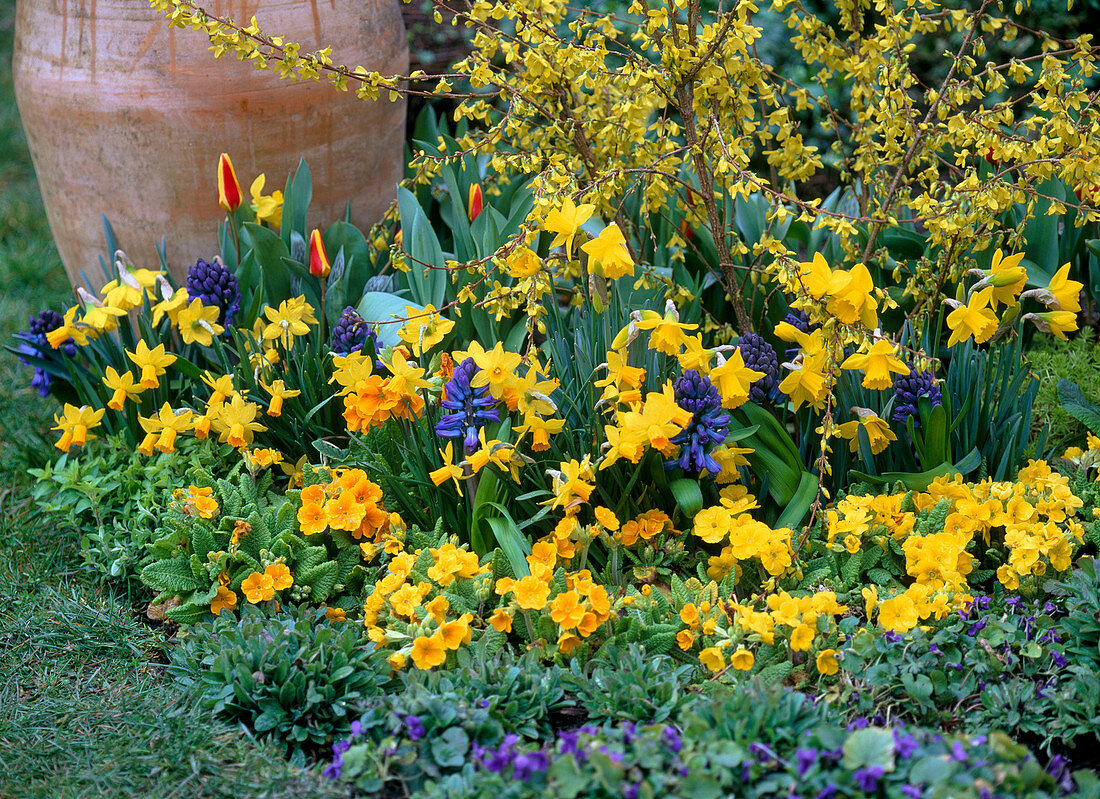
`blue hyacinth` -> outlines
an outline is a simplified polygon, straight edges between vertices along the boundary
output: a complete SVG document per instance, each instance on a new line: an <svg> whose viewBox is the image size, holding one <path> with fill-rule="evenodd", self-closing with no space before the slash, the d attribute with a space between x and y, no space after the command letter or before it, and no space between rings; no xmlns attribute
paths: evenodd
<svg viewBox="0 0 1100 799"><path fill-rule="evenodd" d="M478 445L480 428L490 422L500 422L500 411L495 407L499 401L489 393L488 386L473 388L470 383L478 369L473 357L468 357L455 368L452 378L445 385L446 399L439 404L452 412L443 416L436 426L436 434L445 438L462 438L464 447L467 452L473 451Z"/></svg>
<svg viewBox="0 0 1100 799"><path fill-rule="evenodd" d="M200 259L188 269L186 280L187 295L190 300L199 299L204 306L215 306L220 308L219 324L227 328L231 326L234 316L240 310L241 294L236 276L223 264L216 261L212 263Z"/></svg>
<svg viewBox="0 0 1100 799"><path fill-rule="evenodd" d="M701 473L704 469L713 475L719 473L722 468L709 452L724 441L731 418L729 414L721 408L721 398L717 388L708 377L703 376L693 369L688 369L676 382L674 386L676 403L693 414L693 420L670 441L681 446L679 458L664 462L666 470L678 467L689 473Z"/></svg>
<svg viewBox="0 0 1100 799"><path fill-rule="evenodd" d="M810 333L814 330L818 329L819 325L812 324L808 315L804 312L797 309L791 308L783 320L803 333ZM797 344L785 350L785 358L789 361L793 360L801 350Z"/></svg>
<svg viewBox="0 0 1100 799"><path fill-rule="evenodd" d="M942 397L940 389L936 385L933 371L912 370L909 375L895 375L893 384L895 395L895 406L891 419L904 425L908 417L913 417L915 423L919 425L919 416L918 399L923 396L928 397L933 408L942 405Z"/></svg>
<svg viewBox="0 0 1100 799"><path fill-rule="evenodd" d="M353 307L348 306L343 311L334 328L330 347L334 353L344 355L360 351L365 351L375 357L382 348L377 335ZM369 343L370 349L366 349Z"/></svg>
<svg viewBox="0 0 1100 799"><path fill-rule="evenodd" d="M745 366L750 369L764 373L763 377L752 383L749 393L750 402L761 403L768 399L774 399L778 394L778 359L774 348L759 334L749 333L739 337L738 344Z"/></svg>
<svg viewBox="0 0 1100 799"><path fill-rule="evenodd" d="M47 340L47 334L63 325L63 317L57 311L47 310L29 318L29 330L16 335L22 342L18 348L20 355L42 358L47 357L53 351ZM51 375L40 367L35 366L31 386L43 397L48 396L54 381ZM77 352L75 343L70 337L57 350L73 358ZM27 365L32 364L21 356L20 360Z"/></svg>

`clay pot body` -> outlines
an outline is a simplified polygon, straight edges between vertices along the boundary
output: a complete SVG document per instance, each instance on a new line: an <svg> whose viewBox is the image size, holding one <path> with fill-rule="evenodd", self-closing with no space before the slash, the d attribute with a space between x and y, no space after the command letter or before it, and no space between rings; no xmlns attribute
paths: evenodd
<svg viewBox="0 0 1100 799"><path fill-rule="evenodd" d="M216 169L220 152L230 153L247 203L252 178L266 173L265 193L283 189L287 176L305 156L314 178L309 224L321 227L341 218L350 202L352 222L364 227L378 220L395 195L403 170L405 100L366 103L322 80L294 83L227 56L215 60L202 32L173 28L143 0L18 0L13 67L17 100L53 235L72 283L82 285L81 271L97 286L105 280L97 258L106 252L101 213L110 220L119 243L137 266L157 267L155 243L164 237L170 267L179 280L196 259L218 253L217 226L225 217L217 203ZM396 0L212 0L207 11L246 23L254 15L263 31L300 43L304 51L331 45L334 64L362 65L385 74L404 74L408 65L408 43Z"/></svg>

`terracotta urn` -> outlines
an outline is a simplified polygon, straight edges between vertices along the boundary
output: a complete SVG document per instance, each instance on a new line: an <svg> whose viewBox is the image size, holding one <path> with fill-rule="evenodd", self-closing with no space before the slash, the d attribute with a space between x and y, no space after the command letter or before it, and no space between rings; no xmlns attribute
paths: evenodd
<svg viewBox="0 0 1100 799"><path fill-rule="evenodd" d="M217 165L220 152L230 153L247 202L250 182L261 172L266 174L265 194L284 187L287 176L305 156L314 180L309 224L326 225L342 217L349 202L352 222L365 227L377 220L394 197L403 172L405 101L363 102L323 81L292 83L229 57L214 59L202 32L174 28L144 0L18 0L13 68L17 100L52 232L72 283L83 284L82 273L97 287L105 280L97 258L106 251L101 214L110 220L120 245L138 266L157 266L155 243L164 237L169 264L178 279L198 257L209 258L218 251L217 226L225 218L217 203ZM207 11L246 23L254 15L263 31L300 43L304 49L332 46L334 62L398 75L408 72L408 45L397 0L210 0Z"/></svg>

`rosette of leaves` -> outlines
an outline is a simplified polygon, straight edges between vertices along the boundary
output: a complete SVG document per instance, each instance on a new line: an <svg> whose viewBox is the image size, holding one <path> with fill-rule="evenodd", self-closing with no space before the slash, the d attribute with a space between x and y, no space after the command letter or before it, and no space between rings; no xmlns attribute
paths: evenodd
<svg viewBox="0 0 1100 799"><path fill-rule="evenodd" d="M500 723L506 733L513 733L533 739L550 735L556 720L583 717L583 711L576 709L574 700L566 691L566 675L558 665L541 663L536 649L517 656L510 648L502 648L494 654L488 654L504 641L486 633L474 647L457 650L457 667L447 670L418 671L405 672L405 679L408 684L419 684L429 691L440 694L449 693L466 697L467 702L483 704Z"/></svg>
<svg viewBox="0 0 1100 799"><path fill-rule="evenodd" d="M204 704L220 717L243 723L255 732L285 742L295 762L303 762L306 754L349 730L354 707L365 698L379 694L388 683L390 670L384 653L376 650L359 625L326 621L324 611L302 607L267 617L253 607L244 610L239 620L224 616L197 627L172 654L173 668L195 686Z"/></svg>
<svg viewBox="0 0 1100 799"><path fill-rule="evenodd" d="M621 646L609 642L585 667L574 661L565 681L593 722L610 721L629 721L641 723L661 722L677 715L696 699L689 689L693 676L699 672L695 665L679 664L667 655L651 653L635 643Z"/></svg>
<svg viewBox="0 0 1100 799"><path fill-rule="evenodd" d="M357 590L362 587L363 571L355 571L362 557L360 549L348 535L345 540L334 536L318 544L307 540L297 531L297 506L292 497L271 492L273 477L269 471L254 478L239 463L226 478L216 480L208 474L220 512L210 520L187 515L178 503L165 513L150 550L153 560L141 573L142 582L160 592L153 603L171 601L166 617L182 623L193 623L205 618L218 589L220 574L228 574L228 588L236 593L239 607L246 601L240 584L251 574L264 571L266 565L282 558L295 580L286 597L295 602L353 607Z"/></svg>

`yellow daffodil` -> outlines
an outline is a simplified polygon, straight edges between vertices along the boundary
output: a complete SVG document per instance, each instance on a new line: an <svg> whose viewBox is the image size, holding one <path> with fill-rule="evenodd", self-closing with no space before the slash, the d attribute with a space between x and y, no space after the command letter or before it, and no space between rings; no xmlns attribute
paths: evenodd
<svg viewBox="0 0 1100 799"><path fill-rule="evenodd" d="M262 387L271 395L267 415L273 417L277 417L281 415L283 403L285 399L296 397L301 394L301 390L294 390L286 388L283 380L279 379L274 381L270 384L261 382Z"/></svg>
<svg viewBox="0 0 1100 799"><path fill-rule="evenodd" d="M193 412L186 409L174 410L166 401L157 414L149 417L138 417L139 422L146 433L145 438L139 446L138 451L146 455L151 455L153 449L165 453L173 452L175 448L175 441L179 433L189 430L192 426Z"/></svg>
<svg viewBox="0 0 1100 799"><path fill-rule="evenodd" d="M435 486L440 486L448 480L453 480L460 496L462 496L462 484L465 474L461 466L455 464L453 458L453 444L449 441L445 450L439 450L443 460L443 466L430 472L429 477Z"/></svg>
<svg viewBox="0 0 1100 799"><path fill-rule="evenodd" d="M908 375L910 371L909 367L897 358L895 346L886 339L878 339L867 353L854 353L841 364L842 370L864 370L863 387L877 390L890 388L892 384L892 374Z"/></svg>
<svg viewBox="0 0 1100 799"><path fill-rule="evenodd" d="M543 229L556 234L550 245L551 250L564 243L566 247L567 258L572 258L572 244L579 229L591 216L596 207L591 204L584 204L577 206L570 197L566 197L561 208L550 211L542 225Z"/></svg>
<svg viewBox="0 0 1100 799"><path fill-rule="evenodd" d="M78 308L74 306L67 310L63 317L62 325L47 333L47 341L52 348L56 349L70 339L80 346L88 345L89 338L89 331L87 327L75 321L75 317Z"/></svg>
<svg viewBox="0 0 1100 799"><path fill-rule="evenodd" d="M180 311L177 318L178 328L182 339L185 344L197 343L203 346L212 346L214 337L219 336L224 332L224 327L217 323L222 310L216 305L206 306L199 299L195 299L185 308Z"/></svg>
<svg viewBox="0 0 1100 799"><path fill-rule="evenodd" d="M471 386L476 388L488 385L491 395L498 398L502 396L506 383L512 378L522 359L519 354L504 351L502 344L498 341L492 350L486 351L477 342L473 342L468 354L473 358L479 369L471 381Z"/></svg>
<svg viewBox="0 0 1100 799"><path fill-rule="evenodd" d="M582 245L581 249L588 254L590 259L596 262L607 279L615 279L634 274L634 262L630 255L623 235L617 224L611 222L597 237Z"/></svg>
<svg viewBox="0 0 1100 799"><path fill-rule="evenodd" d="M250 186L251 201L250 206L256 216L256 224L267 223L274 227L281 227L281 220L283 208L283 193L277 189L269 195L264 195L263 191L266 180L265 173L260 173Z"/></svg>
<svg viewBox="0 0 1100 799"><path fill-rule="evenodd" d="M159 387L159 377L165 374L167 367L173 364L177 358L174 354L165 352L165 344L159 344L151 350L144 340L139 340L134 352L126 351L127 355L140 371L140 385L147 389L154 389Z"/></svg>
<svg viewBox="0 0 1100 799"><path fill-rule="evenodd" d="M113 392L111 397L107 404L108 408L122 412L126 399L138 396L145 388L135 382L131 371L126 371L121 375L112 367L108 366L103 381L104 385Z"/></svg>
<svg viewBox="0 0 1100 799"><path fill-rule="evenodd" d="M780 391L789 396L796 411L802 404L808 404L816 408L823 403L828 389L828 385L825 374L819 370L819 365L813 360L804 359L801 363L796 364L784 363L784 367L791 371L780 384Z"/></svg>
<svg viewBox="0 0 1100 799"><path fill-rule="evenodd" d="M527 247L518 247L509 257L504 266L506 272L514 278L521 279L531 277L539 272L542 267L542 263L536 253Z"/></svg>
<svg viewBox="0 0 1100 799"><path fill-rule="evenodd" d="M1078 326L1075 313L1067 310L1058 310L1036 313L1025 314L1023 319L1032 321L1041 331L1052 334L1063 340L1067 339L1065 333L1077 330Z"/></svg>
<svg viewBox="0 0 1100 799"><path fill-rule="evenodd" d="M62 432L62 436L55 446L65 452L69 452L72 445L82 446L95 437L89 432L100 425L105 411L101 409L96 410L87 405L79 407L66 403L64 407L63 414L54 416L55 425L52 429Z"/></svg>
<svg viewBox="0 0 1100 799"><path fill-rule="evenodd" d="M398 337L410 345L413 355L418 357L441 342L454 326L454 322L442 317L435 307L429 303L422 310L412 306L405 307L406 324L399 330Z"/></svg>
<svg viewBox="0 0 1100 799"><path fill-rule="evenodd" d="M992 307L996 308L998 304L1012 305L1023 290L1027 279L1027 273L1025 268L1020 265L1025 253L1004 257L1002 251L999 247L995 252L986 282L995 288L991 298Z"/></svg>
<svg viewBox="0 0 1100 799"><path fill-rule="evenodd" d="M862 408L852 409L857 415L857 419L838 425L838 430L842 437L848 440L851 452L857 452L859 441L858 429L862 425L867 433L871 447L872 454L877 455L887 448L890 443L897 440L896 436L887 422L879 417L870 410Z"/></svg>
<svg viewBox="0 0 1100 799"><path fill-rule="evenodd" d="M177 325L180 311L188 305L189 299L186 289L182 287L173 290L162 276L158 282L161 301L152 307L153 319L154 326L159 325L162 318L167 315L172 325Z"/></svg>
<svg viewBox="0 0 1100 799"><path fill-rule="evenodd" d="M746 367L740 351L738 347L731 353L730 357L722 362L714 369L710 373L709 377L718 389L722 399L722 406L729 409L737 408L749 399L749 391L753 383L764 377L764 373Z"/></svg>
<svg viewBox="0 0 1100 799"><path fill-rule="evenodd" d="M231 401L222 405L219 409L213 425L219 432L219 440L223 443L227 443L236 448L241 449L251 444L255 433L265 431L267 427L255 421L260 407L254 403L246 402L243 396L239 393L234 395Z"/></svg>
<svg viewBox="0 0 1100 799"><path fill-rule="evenodd" d="M289 350L295 337L308 334L311 325L317 325L317 320L313 315L313 308L302 296L281 302L278 308L265 307L264 313L270 322L264 328L262 336L265 341L278 341L285 350Z"/></svg>
<svg viewBox="0 0 1100 799"><path fill-rule="evenodd" d="M1076 314L1081 310L1080 295L1083 286L1081 282L1070 280L1068 276L1071 264L1067 263L1058 270L1046 288L1054 298L1045 303L1054 310L1067 311Z"/></svg>
<svg viewBox="0 0 1100 799"><path fill-rule="evenodd" d="M988 306L994 291L993 286L974 293L969 299L968 303L953 310L947 317L947 323L952 332L948 342L948 348L973 336L976 344L983 343L992 337L998 326L997 316Z"/></svg>

